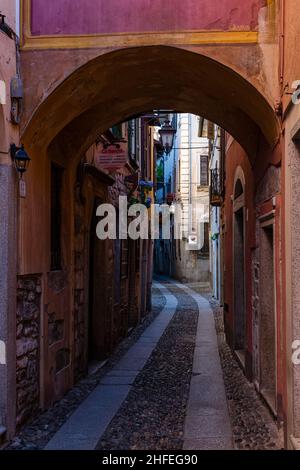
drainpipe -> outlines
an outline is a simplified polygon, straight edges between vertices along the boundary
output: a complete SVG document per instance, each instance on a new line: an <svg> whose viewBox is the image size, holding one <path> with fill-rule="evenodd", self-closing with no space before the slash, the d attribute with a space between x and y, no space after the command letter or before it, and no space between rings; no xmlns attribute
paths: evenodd
<svg viewBox="0 0 300 470"><path fill-rule="evenodd" d="M281 0L280 5L280 60L280 78L281 94L285 93L284 92L284 81L285 59L284 49L285 43L285 0Z"/></svg>
<svg viewBox="0 0 300 470"><path fill-rule="evenodd" d="M192 123L191 119L192 117L190 113L188 116L188 136L189 146L188 144L189 150L189 225L188 232L189 236L191 233L193 216L191 208L192 206L192 156L192 149L191 151L192 143Z"/></svg>
<svg viewBox="0 0 300 470"><path fill-rule="evenodd" d="M15 28L16 34L19 38L20 36L20 0L16 0L16 21Z"/></svg>

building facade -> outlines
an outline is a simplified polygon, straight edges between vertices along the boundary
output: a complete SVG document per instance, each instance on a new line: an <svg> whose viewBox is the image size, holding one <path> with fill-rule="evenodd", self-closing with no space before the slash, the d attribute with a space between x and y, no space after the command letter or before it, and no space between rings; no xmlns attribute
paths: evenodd
<svg viewBox="0 0 300 470"><path fill-rule="evenodd" d="M219 302L222 307L224 291L223 286L224 281L223 258L224 239L223 226L223 210L222 212L225 178L225 170L224 166L225 160L225 156L224 139L225 133L218 125L213 126L214 131L212 136L210 152L210 240L210 261L211 285L213 298Z"/></svg>
<svg viewBox="0 0 300 470"><path fill-rule="evenodd" d="M282 240L280 232L282 204L281 169L280 159L276 160L276 153L272 155L264 154L264 169L258 174L255 166L262 164L260 159L252 169L244 152L235 140L227 134L225 166L226 180L224 206L224 264L226 268L224 275L224 314L226 335L228 341L245 371L246 375L255 385L280 423L283 419L284 412L283 401L284 378L282 368L283 364L281 360L284 332L282 320L282 286L281 282L282 268L281 256Z"/></svg>
<svg viewBox="0 0 300 470"><path fill-rule="evenodd" d="M192 114L181 114L180 118L178 142L178 190L182 206L183 228L182 240L179 241L180 247L179 246L180 255L175 262L174 274L176 278L184 282L209 282L209 163L209 141L207 137L201 137L199 132L200 118Z"/></svg>
<svg viewBox="0 0 300 470"><path fill-rule="evenodd" d="M200 127L200 120L198 116L186 113L178 113L173 120L173 125L176 132L172 149L168 154L161 153L157 163L157 172L163 175L161 186L158 182L158 189L156 193L156 200L158 204L180 205L181 209L182 236L180 240L174 238L174 216L171 209L171 222L173 226L171 240L161 240L156 243L157 251L157 272L171 276L183 282L209 282L209 151L209 142L208 138L199 137Z"/></svg>
<svg viewBox="0 0 300 470"><path fill-rule="evenodd" d="M159 127L157 127L156 132L155 152L156 156L155 160L156 168L156 182L155 203L159 205L171 205L175 203L178 197L178 167L179 163L178 159L179 125L179 115L175 114L169 114L159 121L162 126L164 120L170 123L176 133L174 133L173 147L166 153L163 149L159 132ZM160 239L155 241L155 273L162 274L170 277L174 276L175 268L175 262L178 256L176 242L173 235L174 221L174 214L170 214L170 223L172 227L170 231L170 235L166 240L163 236L162 223L162 213L160 210L160 228L159 233Z"/></svg>
<svg viewBox="0 0 300 470"><path fill-rule="evenodd" d="M17 265L16 250L18 245L17 228L18 191L17 186L17 175L10 154L10 143L19 144L19 123L21 114L22 90L18 87L20 76L20 61L17 35L19 27L19 23L16 18L16 3L8 0L3 0L1 4L0 19L0 190L1 194L0 213L1 220L0 229L0 290L1 294L0 311L0 444L5 437L7 429L11 434L14 430L16 401L15 386L16 375L15 360L16 300L16 273Z"/></svg>
<svg viewBox="0 0 300 470"><path fill-rule="evenodd" d="M56 147L50 152L44 184L49 190L46 202L50 207L47 225L41 227L42 248L49 247L48 255L42 260L36 259L34 268L25 261L18 276L17 373L17 412L16 425L20 426L41 409L47 408L66 393L76 381L102 364L132 327L136 326L151 308L152 256L152 240L142 240L118 239L118 220L121 210L119 197L124 197L130 206L132 196L140 200L139 181L143 178L149 181L153 175L152 130L141 118L114 127L99 135L75 168L70 161L70 168L60 157L62 149ZM99 239L97 232L97 208L103 204L112 204L116 213L116 239ZM22 206L21 212L26 213L26 207ZM35 171L33 164L30 172Z"/></svg>

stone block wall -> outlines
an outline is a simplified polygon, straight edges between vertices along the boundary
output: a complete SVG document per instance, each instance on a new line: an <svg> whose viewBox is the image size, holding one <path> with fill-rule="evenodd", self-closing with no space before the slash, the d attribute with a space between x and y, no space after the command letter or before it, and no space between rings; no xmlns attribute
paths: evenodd
<svg viewBox="0 0 300 470"><path fill-rule="evenodd" d="M262 269L265 263L262 264L262 258L261 235L262 228L259 217L265 212L269 211L270 200L281 192L281 168L270 165L267 169L262 179L258 185L255 196L256 210L256 216L255 235L256 245L252 252L252 314L253 328L252 332L253 350L253 377L256 385L259 385L261 380L261 368L262 354L261 345L262 321L261 314L262 316L261 305L263 300L261 297ZM270 278L269 283L274 282ZM271 339L275 342L275 337Z"/></svg>
<svg viewBox="0 0 300 470"><path fill-rule="evenodd" d="M41 285L41 280L39 276L23 276L18 278L17 307L16 356L16 386L17 408L17 425L18 427L38 412L40 405L39 401L40 397L39 375L40 335L40 319Z"/></svg>

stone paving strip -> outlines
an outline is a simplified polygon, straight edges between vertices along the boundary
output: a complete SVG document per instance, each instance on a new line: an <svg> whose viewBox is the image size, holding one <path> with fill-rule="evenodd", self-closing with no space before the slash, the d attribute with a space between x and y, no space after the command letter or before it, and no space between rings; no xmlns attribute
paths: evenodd
<svg viewBox="0 0 300 470"><path fill-rule="evenodd" d="M269 410L255 389L253 384L248 381L244 374L233 353L225 340L223 311L218 304L211 296L208 292L205 293L194 285L189 285L193 290L199 293L209 301L214 314L219 350L227 400L233 436L234 448L238 450L280 450L284 448L283 435L282 429L279 428Z"/></svg>
<svg viewBox="0 0 300 470"><path fill-rule="evenodd" d="M183 293L181 289L174 288L168 284L167 289L177 298L178 304L177 310L146 365L137 378L127 398L100 440L97 449L102 450L181 450L183 445L184 424L189 393L198 317L197 305L190 296Z"/></svg>
<svg viewBox="0 0 300 470"><path fill-rule="evenodd" d="M190 391L185 424L184 439L184 444L183 448L186 450L219 450L224 449L229 450L233 448L233 444L231 426L218 348L218 344L213 312L208 301L202 296L187 287L183 285L177 285L185 292L194 299L198 306L199 312L198 326L197 330L193 364L193 375L191 380Z"/></svg>
<svg viewBox="0 0 300 470"><path fill-rule="evenodd" d="M166 299L166 304L162 311L148 328L144 332L136 343L106 376L88 397L76 410L64 425L63 425L46 446L46 450L94 450L98 441L126 398L131 389L132 385L139 373L144 367L149 358L176 311L177 305L177 300L164 286L156 283L155 287L159 288L163 293Z"/></svg>
<svg viewBox="0 0 300 470"><path fill-rule="evenodd" d="M152 290L152 312L145 317L142 323L135 327L125 339L118 345L116 349L101 368L80 380L62 399L55 403L52 407L36 416L20 431L6 448L8 450L39 450L44 448L49 441L77 408L88 396L100 382L112 369L121 359L128 350L132 346L137 342L141 335L159 314L165 306L166 299L162 292L158 289L154 287Z"/></svg>

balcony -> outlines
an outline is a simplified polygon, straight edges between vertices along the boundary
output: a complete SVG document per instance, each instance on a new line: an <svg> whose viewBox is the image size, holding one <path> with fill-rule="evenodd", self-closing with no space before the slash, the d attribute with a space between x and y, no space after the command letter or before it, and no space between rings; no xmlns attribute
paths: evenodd
<svg viewBox="0 0 300 470"><path fill-rule="evenodd" d="M210 205L213 206L219 207L222 205L223 201L223 178L219 169L217 168L211 170L211 174L210 195Z"/></svg>

